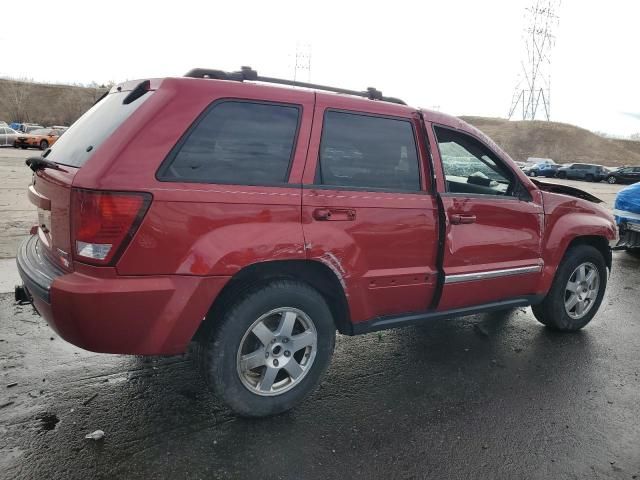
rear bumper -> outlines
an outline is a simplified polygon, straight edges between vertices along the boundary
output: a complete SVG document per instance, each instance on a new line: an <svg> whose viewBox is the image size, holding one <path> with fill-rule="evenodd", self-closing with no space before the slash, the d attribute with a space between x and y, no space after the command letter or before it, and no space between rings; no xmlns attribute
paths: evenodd
<svg viewBox="0 0 640 480"><path fill-rule="evenodd" d="M40 251L39 242L35 236L24 241L19 250L17 260L20 275L33 301L35 307L51 327L65 340L79 347L95 352L150 355L176 354L184 352L214 300L227 282L228 277L206 277L171 275L159 276L122 276L96 277L77 272L68 273L56 268Z"/></svg>

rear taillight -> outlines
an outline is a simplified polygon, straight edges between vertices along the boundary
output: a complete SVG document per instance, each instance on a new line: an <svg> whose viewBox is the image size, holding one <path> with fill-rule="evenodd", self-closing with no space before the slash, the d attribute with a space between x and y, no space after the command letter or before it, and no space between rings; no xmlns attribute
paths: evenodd
<svg viewBox="0 0 640 480"><path fill-rule="evenodd" d="M72 207L72 239L74 256L76 260L97 265L111 265L115 263L130 241L141 222L151 202L151 194L139 192L110 192L79 189L73 189L71 201Z"/></svg>

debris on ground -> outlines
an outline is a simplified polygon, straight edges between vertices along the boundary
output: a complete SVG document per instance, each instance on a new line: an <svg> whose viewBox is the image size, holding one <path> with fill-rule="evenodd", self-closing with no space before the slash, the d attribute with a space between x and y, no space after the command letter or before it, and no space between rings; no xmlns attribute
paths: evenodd
<svg viewBox="0 0 640 480"><path fill-rule="evenodd" d="M16 402L12 401L10 401L5 403L4 403L0 405L0 409L2 409L9 406L14 404Z"/></svg>
<svg viewBox="0 0 640 480"><path fill-rule="evenodd" d="M18 384L17 382L13 382L8 384L7 383L6 387L9 388L19 385Z"/></svg>
<svg viewBox="0 0 640 480"><path fill-rule="evenodd" d="M86 399L82 402L85 406L89 404L92 401L98 396L98 393L95 393L90 397Z"/></svg>
<svg viewBox="0 0 640 480"><path fill-rule="evenodd" d="M104 431L100 430L93 431L95 432L90 433L85 436L85 439L88 439L96 441L103 439L105 435Z"/></svg>

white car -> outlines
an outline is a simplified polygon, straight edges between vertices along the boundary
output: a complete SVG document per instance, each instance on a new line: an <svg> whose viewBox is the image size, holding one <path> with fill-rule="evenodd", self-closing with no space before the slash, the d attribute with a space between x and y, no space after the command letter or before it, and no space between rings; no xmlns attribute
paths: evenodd
<svg viewBox="0 0 640 480"><path fill-rule="evenodd" d="M0 147L4 147L13 146L17 138L20 133L12 129L7 126L0 126Z"/></svg>

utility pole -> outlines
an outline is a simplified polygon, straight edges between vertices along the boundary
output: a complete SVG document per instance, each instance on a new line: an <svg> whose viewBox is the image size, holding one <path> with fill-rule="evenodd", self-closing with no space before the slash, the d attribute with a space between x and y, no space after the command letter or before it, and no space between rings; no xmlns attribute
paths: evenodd
<svg viewBox="0 0 640 480"><path fill-rule="evenodd" d="M551 100L550 96L551 76L551 53L555 42L554 29L558 26L559 18L557 14L561 0L531 0L531 4L525 9L525 25L523 33L523 55L521 61L521 69L518 82L514 91L508 118L519 117L523 120L535 120L539 112L548 121L551 116Z"/></svg>

